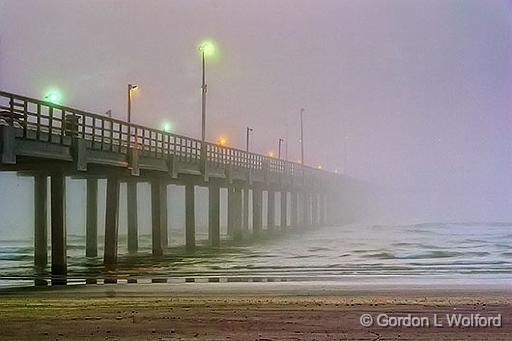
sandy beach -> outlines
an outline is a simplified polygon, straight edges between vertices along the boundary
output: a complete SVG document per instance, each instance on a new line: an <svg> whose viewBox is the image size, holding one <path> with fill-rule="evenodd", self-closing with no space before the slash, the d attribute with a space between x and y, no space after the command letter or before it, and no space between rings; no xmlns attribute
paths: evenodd
<svg viewBox="0 0 512 341"><path fill-rule="evenodd" d="M305 284L226 284L212 284L100 285L3 291L0 298L0 339L5 340L292 340L510 340L512 333L512 291L505 289L485 290L468 286L445 288L383 288L379 290L363 287L357 291L336 287L312 287ZM444 326L406 327L362 326L360 320L361 314L370 314L375 320L380 313L389 316L422 316L431 320L435 314ZM449 327L443 317L453 313L464 315L501 316L502 327Z"/></svg>

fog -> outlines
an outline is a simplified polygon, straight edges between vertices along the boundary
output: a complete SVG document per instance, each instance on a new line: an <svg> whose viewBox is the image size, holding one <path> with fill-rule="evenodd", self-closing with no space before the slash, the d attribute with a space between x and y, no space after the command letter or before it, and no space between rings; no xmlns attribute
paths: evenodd
<svg viewBox="0 0 512 341"><path fill-rule="evenodd" d="M200 137L200 60L196 45L204 38L212 38L219 48L216 57L207 60L208 104L207 139L212 141L222 135L226 137L230 146L245 148L245 126L253 127L251 149L260 153L277 150L278 138L286 138L288 160L299 160L299 110L305 107L305 160L307 164L342 173L375 186L374 201L366 204L379 207L372 219L396 222L415 221L510 221L512 217L511 149L512 37L512 9L509 1L434 0L316 1L58 1L0 0L0 89L41 99L50 88L59 89L64 105L100 113L111 109L114 117L126 118L126 84L135 83L141 87L133 101L134 122L154 127L170 122L175 133ZM2 229L31 231L32 184L30 179L1 174L0 179ZM68 206L78 221L83 217L83 183L71 183Z"/></svg>

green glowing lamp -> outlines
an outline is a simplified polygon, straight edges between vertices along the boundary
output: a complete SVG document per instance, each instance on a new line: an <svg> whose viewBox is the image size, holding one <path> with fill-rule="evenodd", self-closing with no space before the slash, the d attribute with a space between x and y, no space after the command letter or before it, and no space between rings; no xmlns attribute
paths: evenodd
<svg viewBox="0 0 512 341"><path fill-rule="evenodd" d="M211 57L215 56L216 50L215 44L210 40L204 40L199 44L198 48L201 53L204 53L205 57Z"/></svg>
<svg viewBox="0 0 512 341"><path fill-rule="evenodd" d="M44 98L47 101L54 104L59 104L61 101L61 96L59 92L54 90L48 92L47 93Z"/></svg>
<svg viewBox="0 0 512 341"><path fill-rule="evenodd" d="M164 122L162 126L162 128L165 132L170 133L172 130L172 124L169 122Z"/></svg>

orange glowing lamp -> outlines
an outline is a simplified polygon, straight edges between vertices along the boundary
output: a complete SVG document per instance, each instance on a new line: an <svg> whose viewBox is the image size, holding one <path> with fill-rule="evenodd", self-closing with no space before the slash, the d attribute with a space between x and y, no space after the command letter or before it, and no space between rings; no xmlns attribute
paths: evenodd
<svg viewBox="0 0 512 341"><path fill-rule="evenodd" d="M225 146L227 145L227 141L226 137L222 136L217 139L217 144L219 144L221 146Z"/></svg>

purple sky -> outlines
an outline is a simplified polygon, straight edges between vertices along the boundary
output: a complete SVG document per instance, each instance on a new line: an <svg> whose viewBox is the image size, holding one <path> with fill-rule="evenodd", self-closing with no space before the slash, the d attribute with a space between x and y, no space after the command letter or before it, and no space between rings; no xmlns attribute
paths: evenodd
<svg viewBox="0 0 512 341"><path fill-rule="evenodd" d="M426 193L417 205L441 207L448 213L454 210L471 219L511 219L512 124L510 112L512 108L512 7L509 1L434 0L310 1L51 1L0 0L0 89L41 98L49 86L62 90L64 104L100 113L112 108L115 117L125 118L127 84L134 81L142 89L134 100L133 113L135 122L156 127L166 120L173 122L175 133L200 137L200 61L196 46L205 37L212 37L219 45L218 59L208 61L208 110L207 137L211 140L222 134L227 136L231 146L244 147L246 125L253 127L253 150L262 153L276 149L279 137L289 137L289 159L299 159L298 118L300 108L305 107L306 163L345 171L349 175L409 192Z"/></svg>

